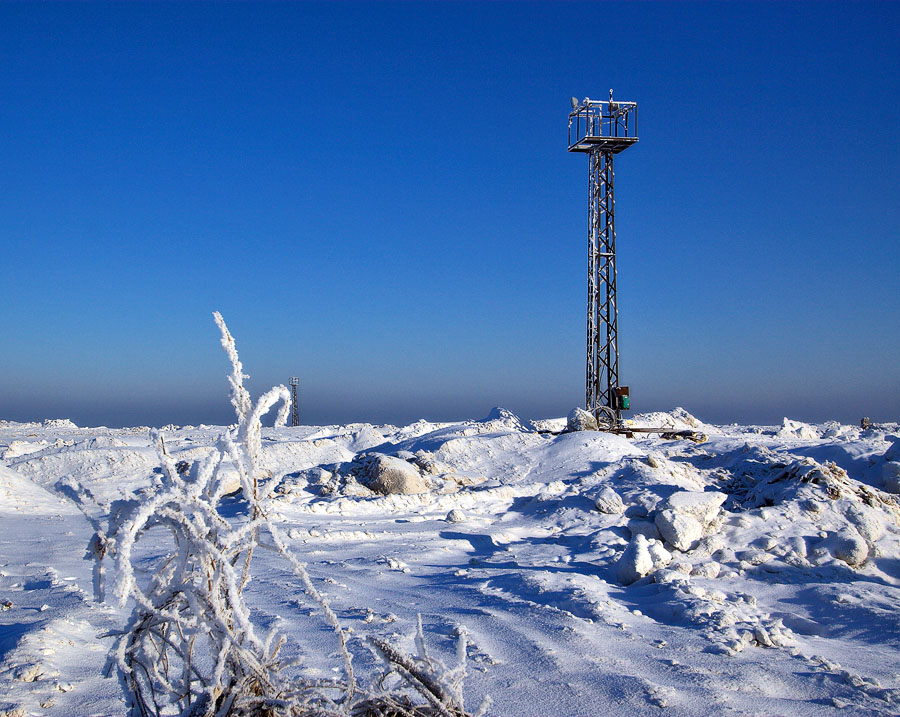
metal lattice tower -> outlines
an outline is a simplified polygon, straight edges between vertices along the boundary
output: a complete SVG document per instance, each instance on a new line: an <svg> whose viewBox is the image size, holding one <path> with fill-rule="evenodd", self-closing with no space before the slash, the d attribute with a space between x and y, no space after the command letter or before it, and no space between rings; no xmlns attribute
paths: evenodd
<svg viewBox="0 0 900 717"><path fill-rule="evenodd" d="M290 379L292 403L292 409L291 424L294 428L300 425L300 420L298 394L299 377L293 376Z"/></svg>
<svg viewBox="0 0 900 717"><path fill-rule="evenodd" d="M602 415L618 424L621 418L621 410L629 408L628 387L619 387L619 363L617 333L618 306L617 301L615 252L616 244L613 157L637 142L637 103L613 101L611 89L608 101L572 98L572 111L569 115L568 151L587 153L589 157L587 357L586 366L586 408L600 421Z"/></svg>

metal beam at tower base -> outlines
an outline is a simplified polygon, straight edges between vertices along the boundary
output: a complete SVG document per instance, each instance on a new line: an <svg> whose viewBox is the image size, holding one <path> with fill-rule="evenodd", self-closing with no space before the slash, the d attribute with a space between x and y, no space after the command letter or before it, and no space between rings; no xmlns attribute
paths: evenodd
<svg viewBox="0 0 900 717"><path fill-rule="evenodd" d="M629 389L619 385L619 362L617 333L618 315L615 254L616 246L613 156L637 142L637 105L633 102L615 102L611 90L609 102L586 99L579 102L573 97L573 110L569 115L569 151L587 153L589 157L587 357L586 366L586 409L592 412L598 421L609 424L614 430L621 420L621 411L630 407Z"/></svg>

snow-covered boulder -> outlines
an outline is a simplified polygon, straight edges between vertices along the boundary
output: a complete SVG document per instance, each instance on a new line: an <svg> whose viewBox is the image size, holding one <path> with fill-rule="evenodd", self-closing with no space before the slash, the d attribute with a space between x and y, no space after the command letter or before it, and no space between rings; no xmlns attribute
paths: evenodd
<svg viewBox="0 0 900 717"><path fill-rule="evenodd" d="M361 454L354 462L352 470L358 481L373 491L384 495L395 494L413 494L426 492L428 487L417 468L408 462L396 457L375 453Z"/></svg>
<svg viewBox="0 0 900 717"><path fill-rule="evenodd" d="M665 548L661 542L657 540L648 540L648 548L653 564L653 571L666 566L672 561L673 557L671 553L667 550Z"/></svg>
<svg viewBox="0 0 900 717"><path fill-rule="evenodd" d="M704 527L712 523L718 516L721 506L728 497L725 493L710 491L706 492L700 491L679 491L674 493L659 506L659 510L671 510L680 514L693 517Z"/></svg>
<svg viewBox="0 0 900 717"><path fill-rule="evenodd" d="M465 519L465 515L460 509L454 508L447 513L446 520L447 522L454 523L463 522Z"/></svg>
<svg viewBox="0 0 900 717"><path fill-rule="evenodd" d="M649 541L642 535L637 535L628 545L615 566L616 576L621 585L630 585L651 572L653 568L653 560L649 548Z"/></svg>
<svg viewBox="0 0 900 717"><path fill-rule="evenodd" d="M664 540L674 548L683 551L689 550L702 538L703 527L698 519L692 515L681 512L669 508L656 513L655 524Z"/></svg>
<svg viewBox="0 0 900 717"><path fill-rule="evenodd" d="M882 537L884 530L881 512L864 504L852 503L846 506L845 512L845 516L861 536L865 540L869 543L874 543Z"/></svg>
<svg viewBox="0 0 900 717"><path fill-rule="evenodd" d="M627 526L633 538L638 535L642 535L648 539L660 539L661 537L658 529L653 521L640 518L634 518L628 521Z"/></svg>
<svg viewBox="0 0 900 717"><path fill-rule="evenodd" d="M648 540L644 535L637 535L628 545L615 566L616 576L619 582L624 585L629 585L656 570L664 567L671 562L672 556L658 540Z"/></svg>
<svg viewBox="0 0 900 717"><path fill-rule="evenodd" d="M218 475L224 480L223 493L226 495L234 494L241 490L241 485L240 476L236 468L232 467L223 467Z"/></svg>
<svg viewBox="0 0 900 717"><path fill-rule="evenodd" d="M583 409L575 407L568 415L567 422L566 431L571 432L577 431L598 430L598 425L594 416L589 412Z"/></svg>
<svg viewBox="0 0 900 717"><path fill-rule="evenodd" d="M808 424L798 421L791 420L786 417L783 420L782 428L775 435L780 438L793 438L807 440L814 440L819 438L819 435L813 427Z"/></svg>
<svg viewBox="0 0 900 717"><path fill-rule="evenodd" d="M708 528L718 515L722 504L728 496L722 492L677 491L659 504L654 523L662 538L673 548L683 551L693 549L702 536L704 529Z"/></svg>
<svg viewBox="0 0 900 717"><path fill-rule="evenodd" d="M616 491L607 486L601 490L594 503L596 511L606 514L622 514L625 510L625 506L621 498Z"/></svg>
<svg viewBox="0 0 900 717"><path fill-rule="evenodd" d="M885 461L900 462L900 437L896 436L887 436L885 440L891 441L892 444L885 453L884 456Z"/></svg>
<svg viewBox="0 0 900 717"><path fill-rule="evenodd" d="M223 495L230 495L239 492L241 488L240 474L232 462L228 461L222 463L217 473L217 479L221 481L221 489ZM187 482L197 482L202 461L197 459L191 460L186 460L182 459L176 463L176 469L184 478ZM183 455L179 453L179 458Z"/></svg>
<svg viewBox="0 0 900 717"><path fill-rule="evenodd" d="M844 530L831 537L830 544L830 551L834 557L843 561L852 567L856 567L862 564L868 558L868 547L864 539L854 531L848 530Z"/></svg>
<svg viewBox="0 0 900 717"><path fill-rule="evenodd" d="M721 567L718 562L710 560L710 561L699 563L692 566L691 575L708 578L716 578L720 571Z"/></svg>
<svg viewBox="0 0 900 717"><path fill-rule="evenodd" d="M882 473L883 487L885 491L892 493L900 493L900 462L892 461L888 461L883 464Z"/></svg>

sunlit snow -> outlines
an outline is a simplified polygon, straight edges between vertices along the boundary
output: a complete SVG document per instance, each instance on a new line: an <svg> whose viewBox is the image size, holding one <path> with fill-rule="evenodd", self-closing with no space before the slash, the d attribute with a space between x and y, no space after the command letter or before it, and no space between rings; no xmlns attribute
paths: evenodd
<svg viewBox="0 0 900 717"><path fill-rule="evenodd" d="M594 431L561 432L566 420L528 421L498 409L481 421L263 429L261 462L278 483L275 521L350 635L357 671L376 669L363 638L374 634L409 647L419 613L431 648L452 661L456 634L468 632L467 703L475 705L489 693L497 715L658 714L663 707L677 714L896 714L900 708L900 484L900 425L855 426L790 422L775 427L706 425L679 409L634 417L633 423L703 431L705 443L640 436L632 439ZM158 460L147 428L80 428L67 421L0 424L0 714L116 715L125 709L118 682L103 676L111 630L121 629L129 609L95 601L91 561L84 556L99 516L78 510L67 486L81 484L100 504L145 493ZM247 593L260 625L280 623L308 675L332 675L339 666L331 636L283 565L263 557ZM169 427L162 432L171 457L191 463L211 452L223 427ZM368 489L364 467L379 464L415 477L416 492L384 495ZM235 496L228 509L239 516L245 505Z"/></svg>

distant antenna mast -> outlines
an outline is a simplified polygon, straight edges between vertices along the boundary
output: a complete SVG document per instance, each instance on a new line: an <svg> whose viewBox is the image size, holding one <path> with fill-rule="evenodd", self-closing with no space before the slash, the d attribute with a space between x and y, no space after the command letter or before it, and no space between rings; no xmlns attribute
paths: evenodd
<svg viewBox="0 0 900 717"><path fill-rule="evenodd" d="M599 421L606 420L614 431L621 422L621 411L631 408L628 386L619 386L619 363L617 333L617 302L615 248L616 243L613 157L637 142L637 103L614 101L611 89L608 101L572 98L572 110L569 115L568 151L587 153L589 157L588 297L587 326L586 407Z"/></svg>
<svg viewBox="0 0 900 717"><path fill-rule="evenodd" d="M298 394L299 377L294 376L290 377L292 404L291 426L296 427L300 425L300 420Z"/></svg>

